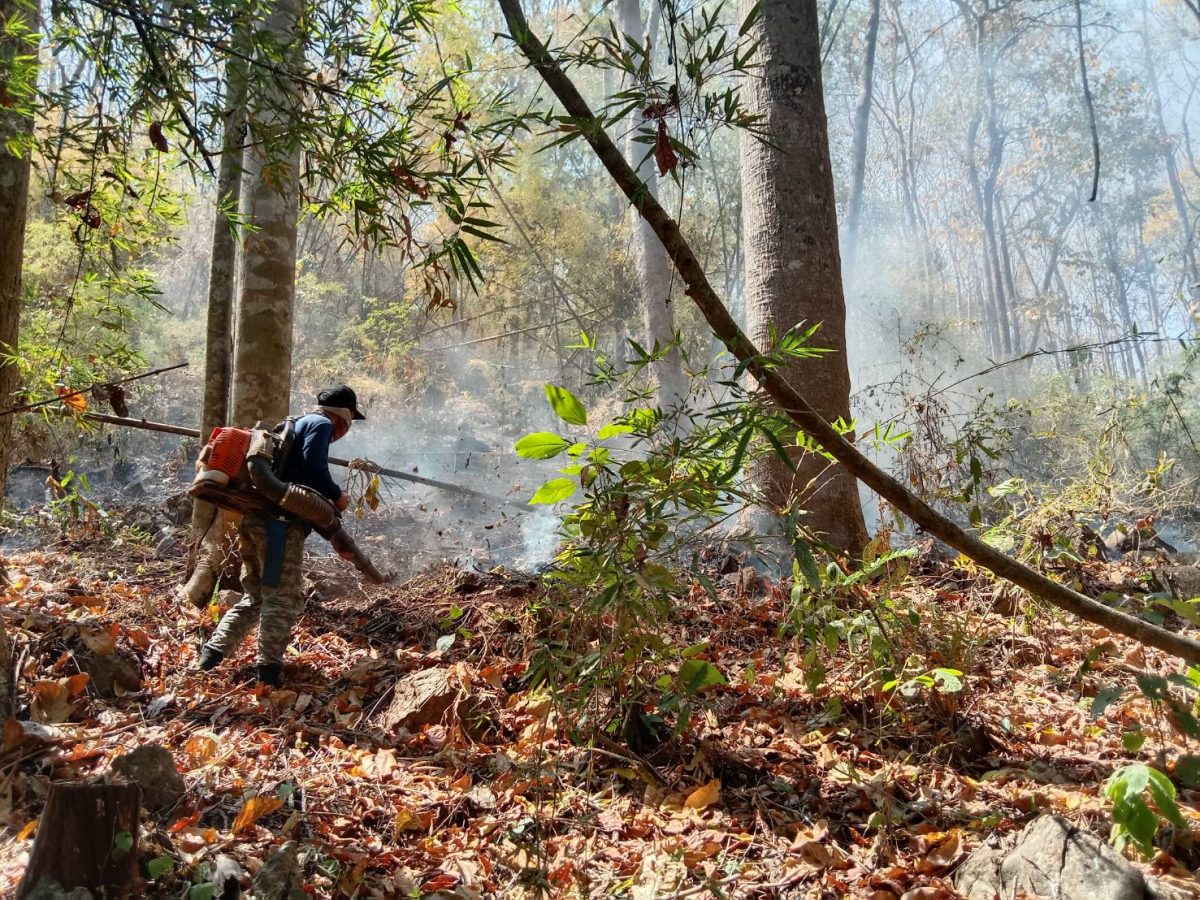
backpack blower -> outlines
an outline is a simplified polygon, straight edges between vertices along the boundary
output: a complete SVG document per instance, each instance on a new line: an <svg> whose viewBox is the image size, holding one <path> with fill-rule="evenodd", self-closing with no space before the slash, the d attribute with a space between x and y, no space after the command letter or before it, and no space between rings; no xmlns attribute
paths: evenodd
<svg viewBox="0 0 1200 900"><path fill-rule="evenodd" d="M251 430L228 427L216 427L199 455L197 475L188 491L190 497L208 502L219 508L244 514L253 511L272 513L281 510L309 524L330 543L339 555L346 554L358 570L375 584L386 581L345 529L337 508L318 492L306 486L285 482L279 476L292 449L295 419L290 417L274 430L268 430L261 421ZM264 568L264 581L270 585L268 578L272 554L268 552L268 560ZM282 531L276 530L277 541L282 541ZM273 540L269 531L268 550Z"/></svg>

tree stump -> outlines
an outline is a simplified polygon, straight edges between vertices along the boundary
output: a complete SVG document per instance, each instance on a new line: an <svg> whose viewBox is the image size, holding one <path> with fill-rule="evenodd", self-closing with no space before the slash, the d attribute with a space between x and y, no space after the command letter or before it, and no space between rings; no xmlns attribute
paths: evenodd
<svg viewBox="0 0 1200 900"><path fill-rule="evenodd" d="M53 882L67 891L80 887L90 890L95 897L112 898L126 897L131 894L137 874L140 789L136 784L91 784L56 782L51 787L45 810L39 823L29 863L17 893L18 900L25 900L42 882Z"/></svg>

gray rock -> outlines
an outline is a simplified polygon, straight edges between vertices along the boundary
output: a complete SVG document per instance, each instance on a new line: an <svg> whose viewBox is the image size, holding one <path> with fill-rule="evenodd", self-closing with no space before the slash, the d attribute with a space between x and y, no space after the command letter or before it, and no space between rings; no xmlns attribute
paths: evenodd
<svg viewBox="0 0 1200 900"><path fill-rule="evenodd" d="M1150 896L1143 874L1098 837L1078 829L1061 816L1045 815L1037 818L1021 833L1011 851L1005 851L997 842L989 842L972 853L955 875L955 888L969 900L1009 900L1023 893L1066 900L1147 900Z"/></svg>
<svg viewBox="0 0 1200 900"><path fill-rule="evenodd" d="M176 766L173 756L166 748L156 744L147 744L113 761L112 771L141 786L144 806L154 813L174 806L186 791L186 785Z"/></svg>
<svg viewBox="0 0 1200 900"><path fill-rule="evenodd" d="M60 884L44 877L31 889L21 896L21 900L93 900L93 895L87 888L79 887L67 892Z"/></svg>
<svg viewBox="0 0 1200 900"><path fill-rule="evenodd" d="M391 704L381 717L381 726L390 733L402 728L414 733L424 726L439 723L458 696L458 689L450 681L448 670L443 668L431 668L409 674L396 683Z"/></svg>
<svg viewBox="0 0 1200 900"><path fill-rule="evenodd" d="M308 900L308 896L304 890L304 881L297 855L297 848L295 842L288 842L274 851L251 881L251 891L258 900Z"/></svg>

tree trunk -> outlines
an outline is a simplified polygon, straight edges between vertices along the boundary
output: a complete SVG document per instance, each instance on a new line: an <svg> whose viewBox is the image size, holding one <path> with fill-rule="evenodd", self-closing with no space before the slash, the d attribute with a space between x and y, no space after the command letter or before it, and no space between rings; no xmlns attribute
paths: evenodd
<svg viewBox="0 0 1200 900"><path fill-rule="evenodd" d="M32 118L7 103L0 104L0 410L7 410L17 405L14 396L19 383L19 369L15 361L17 354L22 297L21 285L30 167L30 149L24 146L19 156L11 153L10 144L21 146L27 142L32 129ZM36 13L37 5L30 8L18 0L0 0L0 79L0 95L19 101L18 85L9 81L15 57L37 54L37 41L20 38L21 28L13 28L23 18L30 29L37 29ZM0 419L0 508L4 503L11 450L13 416L4 414Z"/></svg>
<svg viewBox="0 0 1200 900"><path fill-rule="evenodd" d="M675 340L675 328L672 304L673 271L665 249L648 224L634 212L632 227L632 250L644 316L645 346L649 351L656 342L663 348ZM640 133L641 115L639 110L634 110L626 124L626 159L647 186L648 193L658 198L658 178L649 145L636 140ZM663 359L654 364L653 372L659 388L659 403L665 409L678 407L687 390L679 348L673 348ZM653 55L654 29L644 26L639 0L618 0L616 11L619 29L640 43L649 55Z"/></svg>
<svg viewBox="0 0 1200 900"><path fill-rule="evenodd" d="M880 0L870 0L870 10L866 38L866 50L863 65L859 98L855 114L855 126L851 151L852 165L846 224L846 243L843 267L847 284L853 284L856 274L857 245L863 196L870 116L873 93L875 60L880 19Z"/></svg>
<svg viewBox="0 0 1200 900"><path fill-rule="evenodd" d="M800 323L821 324L814 343L835 352L793 364L783 374L791 386L803 384L825 420L850 420L850 379L846 355L845 306L842 288L836 212L822 84L816 0L765 0L750 39L761 42L756 56L761 67L742 87L749 111L763 114L770 144L742 132L741 147L747 329L757 346L768 347L772 329L779 336ZM795 473L775 457L763 461L751 475L769 503L780 510L798 506L808 511L804 523L837 548L855 555L867 540L856 481L840 466L831 466L823 457L792 449ZM741 12L744 17L755 4L742 0Z"/></svg>
<svg viewBox="0 0 1200 900"><path fill-rule="evenodd" d="M252 135L246 167L250 187L246 213L255 230L243 238L243 266L237 334L236 364L233 394L233 420L240 426L251 426L259 420L275 423L287 415L289 407L296 250L299 209L298 151L288 132L290 122L300 109L295 87L271 68L259 67L248 79L249 126ZM280 47L293 46L301 5L300 0L282 0L271 7L262 28Z"/></svg>
<svg viewBox="0 0 1200 900"><path fill-rule="evenodd" d="M84 887L97 897L114 898L131 896L137 875L138 855L138 819L141 789L135 784L89 784L55 782L51 786L46 806L40 820L29 863L17 893L18 900L32 894L40 884L52 881L67 892Z"/></svg>
<svg viewBox="0 0 1200 900"><path fill-rule="evenodd" d="M225 122L212 233L208 296L203 407L200 424L201 441L205 441L214 428L229 423L229 406L233 360L233 314L237 269L237 245L233 230L233 218L238 211L241 191L245 107L245 64L232 56L226 61ZM198 500L193 503L192 532L193 540L199 540L208 530L217 511L211 504Z"/></svg>

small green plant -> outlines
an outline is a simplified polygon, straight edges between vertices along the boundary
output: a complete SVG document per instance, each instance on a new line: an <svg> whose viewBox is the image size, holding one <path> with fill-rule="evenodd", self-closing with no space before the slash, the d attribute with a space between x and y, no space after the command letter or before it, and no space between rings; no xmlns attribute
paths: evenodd
<svg viewBox="0 0 1200 900"><path fill-rule="evenodd" d="M1158 770L1142 764L1133 764L1116 770L1105 783L1105 795L1112 804L1112 843L1121 851L1131 840L1146 857L1153 854L1153 840L1164 820L1180 828L1187 827L1176 801L1176 788L1169 778Z"/></svg>

